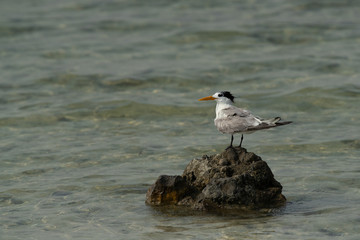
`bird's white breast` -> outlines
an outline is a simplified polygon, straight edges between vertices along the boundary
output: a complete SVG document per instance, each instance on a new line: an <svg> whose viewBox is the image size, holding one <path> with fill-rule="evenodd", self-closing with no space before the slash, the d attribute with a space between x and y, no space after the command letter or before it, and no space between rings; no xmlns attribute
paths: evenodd
<svg viewBox="0 0 360 240"><path fill-rule="evenodd" d="M216 106L216 116L215 120L218 119L226 118L228 116L221 110L232 107L232 105L225 103L218 102Z"/></svg>

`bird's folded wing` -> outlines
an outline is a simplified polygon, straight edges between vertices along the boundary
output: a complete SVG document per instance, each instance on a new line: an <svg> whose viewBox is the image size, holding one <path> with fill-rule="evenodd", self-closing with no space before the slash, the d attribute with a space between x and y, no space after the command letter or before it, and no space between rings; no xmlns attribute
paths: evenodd
<svg viewBox="0 0 360 240"><path fill-rule="evenodd" d="M230 108L226 109L223 109L223 113L227 116L225 118L217 119L215 120L215 124L219 131L225 133L229 133L244 132L248 131L249 128L255 127L260 124L259 123L259 119L255 117L248 111L242 109L234 108Z"/></svg>
<svg viewBox="0 0 360 240"><path fill-rule="evenodd" d="M247 110L235 107L231 107L233 108L226 108L222 110L223 114L227 116L234 116L245 117L254 116Z"/></svg>
<svg viewBox="0 0 360 240"><path fill-rule="evenodd" d="M225 118L217 119L215 121L215 125L217 126L218 130L224 133L249 132L265 129L271 128L292 123L292 121L280 122L281 118L279 117L274 118L265 120L255 116L250 112L244 109L239 108L235 107L231 107L222 110L222 114L226 116Z"/></svg>

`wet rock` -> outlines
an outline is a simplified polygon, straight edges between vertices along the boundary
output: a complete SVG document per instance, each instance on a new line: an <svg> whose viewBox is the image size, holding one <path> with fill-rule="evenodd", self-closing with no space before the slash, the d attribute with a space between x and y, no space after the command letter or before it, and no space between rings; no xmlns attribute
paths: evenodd
<svg viewBox="0 0 360 240"><path fill-rule="evenodd" d="M173 176L161 175L153 185L148 189L146 198L146 202L153 205L172 204L176 204L184 197L190 186L188 186L186 181L183 177L179 176Z"/></svg>
<svg viewBox="0 0 360 240"><path fill-rule="evenodd" d="M146 202L151 205L182 205L197 209L209 210L218 209L250 208L248 209L274 207L283 205L286 201L285 197L281 194L282 190L281 184L275 179L271 170L265 161L255 154L250 152L243 148L238 147L236 148L230 148L219 154L209 156L205 155L200 159L193 159L187 166L181 176L160 176L154 184L149 188L146 198Z"/></svg>

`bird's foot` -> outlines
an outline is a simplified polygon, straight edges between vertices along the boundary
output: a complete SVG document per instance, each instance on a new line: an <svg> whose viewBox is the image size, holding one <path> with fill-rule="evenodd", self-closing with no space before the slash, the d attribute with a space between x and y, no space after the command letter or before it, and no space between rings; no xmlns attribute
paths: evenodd
<svg viewBox="0 0 360 240"><path fill-rule="evenodd" d="M231 148L235 148L231 145L229 146L224 150L227 150Z"/></svg>

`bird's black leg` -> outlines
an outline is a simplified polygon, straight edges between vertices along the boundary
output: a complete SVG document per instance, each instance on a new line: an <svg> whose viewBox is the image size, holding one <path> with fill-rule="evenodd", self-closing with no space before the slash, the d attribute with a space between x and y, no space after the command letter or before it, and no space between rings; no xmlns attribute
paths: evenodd
<svg viewBox="0 0 360 240"><path fill-rule="evenodd" d="M232 148L233 146L232 147L233 139L233 133L231 136L231 140L230 147L229 145L226 149Z"/></svg>
<svg viewBox="0 0 360 240"><path fill-rule="evenodd" d="M239 147L241 147L243 140L243 133L241 136L241 139Z"/></svg>

